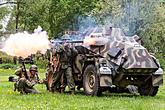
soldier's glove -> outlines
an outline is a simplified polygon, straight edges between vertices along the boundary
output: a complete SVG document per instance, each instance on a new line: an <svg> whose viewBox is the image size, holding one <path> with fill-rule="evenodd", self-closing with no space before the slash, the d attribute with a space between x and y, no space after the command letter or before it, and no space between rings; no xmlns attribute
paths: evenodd
<svg viewBox="0 0 165 110"><path fill-rule="evenodd" d="M39 84L44 84L46 81L46 79L41 79L43 80L39 80L38 83Z"/></svg>

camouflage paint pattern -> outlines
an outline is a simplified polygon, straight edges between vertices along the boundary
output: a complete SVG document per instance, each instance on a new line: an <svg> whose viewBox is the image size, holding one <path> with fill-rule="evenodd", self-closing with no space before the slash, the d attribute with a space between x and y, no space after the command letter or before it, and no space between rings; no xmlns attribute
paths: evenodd
<svg viewBox="0 0 165 110"><path fill-rule="evenodd" d="M119 28L112 28L112 30L110 34L101 34L104 36L100 37L93 38L95 41L95 45L90 45L90 49L96 53L100 54L105 57L107 57L107 55L108 51L112 48L116 48L121 49L122 52L121 53L117 58L112 58L110 59L111 61L112 62L119 66L121 66L125 69L130 71L127 72L135 72L133 71L140 72L154 72L159 68L156 62L155 63L152 57L146 49L139 43L137 42L140 38L136 35L132 37L122 36L123 34ZM122 63L122 60L125 59L124 63Z"/></svg>

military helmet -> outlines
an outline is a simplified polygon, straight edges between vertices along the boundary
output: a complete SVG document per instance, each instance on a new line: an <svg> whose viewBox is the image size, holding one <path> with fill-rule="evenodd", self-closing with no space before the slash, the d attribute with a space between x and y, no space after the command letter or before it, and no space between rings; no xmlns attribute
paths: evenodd
<svg viewBox="0 0 165 110"><path fill-rule="evenodd" d="M32 71L38 71L38 67L35 65L31 65L29 70Z"/></svg>
<svg viewBox="0 0 165 110"><path fill-rule="evenodd" d="M57 54L61 54L64 50L64 46L62 44L58 44L60 45L57 45L55 49Z"/></svg>

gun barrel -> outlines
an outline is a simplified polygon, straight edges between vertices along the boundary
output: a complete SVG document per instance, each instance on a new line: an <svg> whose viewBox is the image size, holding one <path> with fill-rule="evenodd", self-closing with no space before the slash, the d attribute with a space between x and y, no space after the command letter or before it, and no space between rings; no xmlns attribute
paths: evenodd
<svg viewBox="0 0 165 110"><path fill-rule="evenodd" d="M56 41L56 40L52 43L83 43L83 40L79 40L69 41Z"/></svg>
<svg viewBox="0 0 165 110"><path fill-rule="evenodd" d="M22 59L21 64L22 62L23 72L26 74L24 74L26 79L29 80L29 77L28 77L25 65L24 59Z"/></svg>
<svg viewBox="0 0 165 110"><path fill-rule="evenodd" d="M81 40L78 40L74 41L68 41L68 43L83 43L83 41Z"/></svg>

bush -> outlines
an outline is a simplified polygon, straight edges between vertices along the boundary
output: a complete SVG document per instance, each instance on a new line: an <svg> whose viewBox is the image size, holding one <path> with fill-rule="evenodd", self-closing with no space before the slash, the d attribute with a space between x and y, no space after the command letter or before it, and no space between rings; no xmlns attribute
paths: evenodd
<svg viewBox="0 0 165 110"><path fill-rule="evenodd" d="M156 53L155 55L158 60L159 58L159 61L161 68L165 69L165 58L164 53Z"/></svg>
<svg viewBox="0 0 165 110"><path fill-rule="evenodd" d="M163 68L164 71L165 69L165 59L159 59L160 64L161 68Z"/></svg>
<svg viewBox="0 0 165 110"><path fill-rule="evenodd" d="M3 60L1 61L0 62L0 68L4 69L15 68L20 65L22 64L19 64L18 57L17 59L17 65L14 65L14 61L12 56L7 55L6 53L0 52L0 60ZM46 68L48 63L48 60L44 58L44 60L42 57L36 58L38 57L33 57L34 64L38 66L40 68ZM26 64L27 67L30 67L31 64Z"/></svg>
<svg viewBox="0 0 165 110"><path fill-rule="evenodd" d="M0 69L16 69L18 65L10 64L12 63L8 63L6 64L0 64Z"/></svg>
<svg viewBox="0 0 165 110"><path fill-rule="evenodd" d="M13 57L6 54L7 53L0 52L0 58L2 59L2 63L13 63Z"/></svg>
<svg viewBox="0 0 165 110"><path fill-rule="evenodd" d="M46 59L38 59L38 61L35 57L33 60L34 60L34 64L35 64L39 67L37 68L42 68L46 69L47 68L48 60Z"/></svg>

